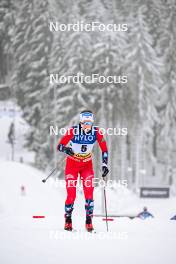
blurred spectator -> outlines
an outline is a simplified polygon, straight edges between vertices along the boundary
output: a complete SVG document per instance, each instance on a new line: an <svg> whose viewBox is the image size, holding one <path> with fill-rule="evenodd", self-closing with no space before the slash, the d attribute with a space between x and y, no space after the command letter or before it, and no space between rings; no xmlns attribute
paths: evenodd
<svg viewBox="0 0 176 264"><path fill-rule="evenodd" d="M154 218L154 217L148 210L146 206L142 209L144 210L138 214L137 217L144 220L148 218Z"/></svg>
<svg viewBox="0 0 176 264"><path fill-rule="evenodd" d="M21 194L22 196L26 195L26 189L24 185L21 185Z"/></svg>

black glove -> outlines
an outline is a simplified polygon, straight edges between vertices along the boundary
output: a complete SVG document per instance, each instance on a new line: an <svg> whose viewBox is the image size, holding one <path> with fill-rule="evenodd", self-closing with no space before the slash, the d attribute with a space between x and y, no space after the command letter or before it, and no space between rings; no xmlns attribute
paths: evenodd
<svg viewBox="0 0 176 264"><path fill-rule="evenodd" d="M109 170L107 166L103 165L102 168L102 176L103 178L106 177L109 172Z"/></svg>
<svg viewBox="0 0 176 264"><path fill-rule="evenodd" d="M73 150L71 150L73 149L69 147L65 147L63 144L59 144L57 147L57 150L65 153L68 155L73 156L74 154Z"/></svg>
<svg viewBox="0 0 176 264"><path fill-rule="evenodd" d="M70 156L73 156L74 154L73 150L71 150L73 149L69 147L65 147L63 152Z"/></svg>

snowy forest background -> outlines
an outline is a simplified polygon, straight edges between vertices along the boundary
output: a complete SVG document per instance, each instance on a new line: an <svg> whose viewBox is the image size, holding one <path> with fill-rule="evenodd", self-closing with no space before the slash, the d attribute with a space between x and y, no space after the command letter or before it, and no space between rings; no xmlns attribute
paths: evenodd
<svg viewBox="0 0 176 264"><path fill-rule="evenodd" d="M11 98L16 101L23 111L23 116L29 126L26 136L26 149L35 152L35 166L45 170L54 166L58 160L64 157L56 152L56 146L59 136L49 136L49 126L67 127L77 122L78 113L85 108L91 109L95 113L97 125L104 127L128 127L128 136L107 136L110 156L109 166L111 179L118 180L127 179L130 187L152 183L176 186L176 31L176 0L168 0L72 0L0 0L0 83L10 88ZM91 84L68 84L53 86L49 85L49 73L55 73L73 75L81 71L86 75L97 73L101 75L128 75L128 84L95 85ZM99 21L103 23L128 24L128 32L49 32L49 21L58 21L65 24L80 21L88 22ZM95 153L96 160L95 165L96 173L100 175L100 153L96 148ZM60 170L60 177L62 177L63 165Z"/></svg>

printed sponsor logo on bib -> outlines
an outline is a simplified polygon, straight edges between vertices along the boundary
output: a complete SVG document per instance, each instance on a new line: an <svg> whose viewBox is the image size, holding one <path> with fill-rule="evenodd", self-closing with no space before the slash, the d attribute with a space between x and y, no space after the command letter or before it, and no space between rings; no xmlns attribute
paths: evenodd
<svg viewBox="0 0 176 264"><path fill-rule="evenodd" d="M93 135L75 135L73 142L84 143L93 143L95 140L95 136Z"/></svg>

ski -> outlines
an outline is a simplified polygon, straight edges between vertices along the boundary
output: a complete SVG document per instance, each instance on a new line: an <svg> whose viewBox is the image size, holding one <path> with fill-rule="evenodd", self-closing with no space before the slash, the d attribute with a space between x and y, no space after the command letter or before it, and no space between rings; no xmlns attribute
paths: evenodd
<svg viewBox="0 0 176 264"><path fill-rule="evenodd" d="M69 233L82 233L85 231L81 230L83 231L75 229L69 230L64 229L64 231L67 231ZM97 231L95 230L90 231L86 230L85 229L86 233L95 234L97 234Z"/></svg>
<svg viewBox="0 0 176 264"><path fill-rule="evenodd" d="M98 233L94 230L90 231L86 231L91 234L95 234Z"/></svg>
<svg viewBox="0 0 176 264"><path fill-rule="evenodd" d="M66 230L69 234L69 232L72 233L77 232L77 230L75 229L70 230L64 229L65 232Z"/></svg>

